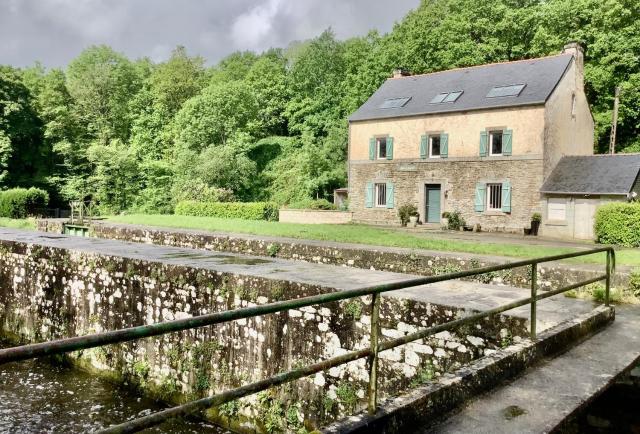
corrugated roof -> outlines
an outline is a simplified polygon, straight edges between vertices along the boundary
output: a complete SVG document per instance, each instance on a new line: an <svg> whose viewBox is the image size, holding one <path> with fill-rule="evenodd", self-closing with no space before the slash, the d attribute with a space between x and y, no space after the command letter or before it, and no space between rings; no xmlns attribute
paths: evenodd
<svg viewBox="0 0 640 434"><path fill-rule="evenodd" d="M572 59L571 53L541 58L469 67L421 75L387 79L377 91L357 110L349 117L350 121L390 118L417 115L536 104L544 104L564 74ZM487 98L487 94L495 87L512 85L525 84L524 88L518 96L511 96ZM464 91L454 103L430 103L436 95L455 91ZM411 97L406 105L398 108L380 108L387 99Z"/></svg>
<svg viewBox="0 0 640 434"><path fill-rule="evenodd" d="M616 154L614 155L572 156L566 156L561 159L540 189L541 193L601 194L625 195L630 192L640 171L640 154Z"/></svg>

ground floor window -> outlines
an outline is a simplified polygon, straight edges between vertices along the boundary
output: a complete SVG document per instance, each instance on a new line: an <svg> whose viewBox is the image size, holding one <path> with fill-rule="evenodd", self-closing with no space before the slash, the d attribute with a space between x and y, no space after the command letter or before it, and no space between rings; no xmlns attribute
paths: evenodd
<svg viewBox="0 0 640 434"><path fill-rule="evenodd" d="M375 186L375 195L376 201L375 203L377 207L386 207L387 203L387 188L386 183L376 183Z"/></svg>
<svg viewBox="0 0 640 434"><path fill-rule="evenodd" d="M487 210L492 211L502 211L502 184L497 183L495 184L487 184Z"/></svg>

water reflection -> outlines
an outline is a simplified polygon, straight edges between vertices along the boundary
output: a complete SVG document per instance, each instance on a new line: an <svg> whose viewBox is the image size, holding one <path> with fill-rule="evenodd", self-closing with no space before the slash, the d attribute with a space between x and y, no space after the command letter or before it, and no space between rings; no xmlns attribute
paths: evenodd
<svg viewBox="0 0 640 434"><path fill-rule="evenodd" d="M24 434L29 433L85 433L159 410L163 407L154 401L137 396L133 393L83 372L60 366L54 366L44 361L27 361L0 365L0 433ZM174 433L212 433L219 434L227 432L204 422L195 421L171 421L143 432Z"/></svg>

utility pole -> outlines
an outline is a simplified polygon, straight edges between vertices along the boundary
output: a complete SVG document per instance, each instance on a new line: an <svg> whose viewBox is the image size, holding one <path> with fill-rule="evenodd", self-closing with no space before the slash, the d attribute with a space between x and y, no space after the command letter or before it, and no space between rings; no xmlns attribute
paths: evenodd
<svg viewBox="0 0 640 434"><path fill-rule="evenodd" d="M619 104L620 88L618 85L615 89L614 106L612 116L612 123L611 130L610 139L609 154L615 154L616 131L617 127L618 110Z"/></svg>

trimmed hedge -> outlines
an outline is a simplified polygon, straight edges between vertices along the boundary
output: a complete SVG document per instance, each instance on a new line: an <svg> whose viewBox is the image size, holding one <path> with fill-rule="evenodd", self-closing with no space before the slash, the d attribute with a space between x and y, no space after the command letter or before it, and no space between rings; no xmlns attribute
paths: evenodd
<svg viewBox="0 0 640 434"><path fill-rule="evenodd" d="M39 209L45 208L49 201L49 196L47 192L41 189L32 187L28 189L22 188L16 188L7 190L0 192L0 217L15 218L24 218L35 215Z"/></svg>
<svg viewBox="0 0 640 434"><path fill-rule="evenodd" d="M175 208L175 215L181 215L224 218L236 218L248 220L257 220L278 221L278 204L269 202L209 202L187 201L180 201Z"/></svg>
<svg viewBox="0 0 640 434"><path fill-rule="evenodd" d="M596 238L599 243L623 245L629 247L640 247L640 202L634 202L628 203L618 202L616 203L611 203L600 206L596 212L595 223L594 227Z"/></svg>

